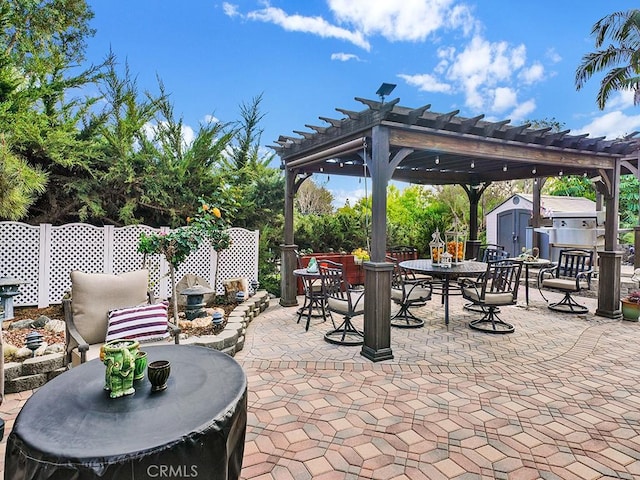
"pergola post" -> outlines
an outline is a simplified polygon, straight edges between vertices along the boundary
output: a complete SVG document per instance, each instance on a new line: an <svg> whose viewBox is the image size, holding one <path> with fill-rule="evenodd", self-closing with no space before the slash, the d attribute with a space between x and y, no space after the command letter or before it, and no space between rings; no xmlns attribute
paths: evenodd
<svg viewBox="0 0 640 480"><path fill-rule="evenodd" d="M372 209L371 262L364 262L365 279L364 343L360 354L374 362L391 359L393 356L390 344L391 329L390 320L391 275L394 265L385 261L386 247L386 192L388 181L391 177L389 157L389 128L375 125L372 129L372 152L369 167L372 184Z"/></svg>
<svg viewBox="0 0 640 480"><path fill-rule="evenodd" d="M478 218L478 214L479 200L489 184L481 186L477 184L473 184L468 187L466 185L462 185L467 194L469 202L469 233L465 250L465 255L466 259L472 259L477 258L480 245L480 241L478 238L479 225Z"/></svg>
<svg viewBox="0 0 640 480"><path fill-rule="evenodd" d="M605 218L605 242L604 251L599 252L598 305L596 311L596 315L619 320L622 316L620 305L621 266L622 252L617 250L618 244L618 220L620 169L620 165L617 161L615 168L611 171L600 171L602 180L595 187L603 193L606 207Z"/></svg>
<svg viewBox="0 0 640 480"><path fill-rule="evenodd" d="M294 204L296 171L285 168L285 191L284 214L284 244L281 245L281 288L280 305L287 307L297 305L297 281L293 274L293 270L298 267L295 252L298 246L294 244Z"/></svg>
<svg viewBox="0 0 640 480"><path fill-rule="evenodd" d="M546 177L534 179L533 188L533 197L532 218L531 222L532 232L532 248L540 248L540 234L534 230L540 227L542 223L541 206L541 195L542 189L547 179Z"/></svg>

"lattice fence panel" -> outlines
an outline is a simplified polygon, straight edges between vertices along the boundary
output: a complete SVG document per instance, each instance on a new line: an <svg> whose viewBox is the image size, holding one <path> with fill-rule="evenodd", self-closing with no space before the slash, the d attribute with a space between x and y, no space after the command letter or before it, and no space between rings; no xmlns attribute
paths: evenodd
<svg viewBox="0 0 640 480"><path fill-rule="evenodd" d="M249 283L258 278L259 232L236 227L228 229L232 240L231 246L227 249L219 252L218 265L219 263L217 278L218 278L217 293L224 293L224 289L222 285L222 280L230 278L243 277L248 279Z"/></svg>
<svg viewBox="0 0 640 480"><path fill-rule="evenodd" d="M38 290L40 247L40 227L16 222L0 222L0 258L2 262L0 266L0 276L11 277L27 282L19 287L20 294L14 297L14 306L38 304Z"/></svg>
<svg viewBox="0 0 640 480"><path fill-rule="evenodd" d="M113 254L113 258L112 263L113 267L111 273L118 274L139 269L145 267L144 262L144 255L137 252L138 241L141 233L158 233L162 229L141 225L131 225L133 226L120 227L114 229L112 250ZM150 288L156 297L160 297L161 292L160 285L162 272L161 267L162 260L160 255L151 255L146 260L146 266L149 270L149 280Z"/></svg>
<svg viewBox="0 0 640 480"><path fill-rule="evenodd" d="M105 273L105 237L104 228L80 223L74 223L61 226L52 226L51 231L50 262L49 289L49 302L53 304L60 303L65 292L71 288L70 273L73 269L89 273Z"/></svg>
<svg viewBox="0 0 640 480"><path fill-rule="evenodd" d="M132 226L119 228L94 226L78 223L56 226L45 224L35 226L14 222L0 222L0 254L3 261L0 265L0 275L18 278L29 283L20 287L21 294L15 298L15 306L59 304L70 287L70 272L75 269L90 273L120 273L141 268L144 257L136 251L140 232L159 231L147 226ZM258 232L232 227L229 231L232 241L231 247L217 255L209 245L204 245L190 256L177 272L176 282L188 272L204 277L212 286L217 263L217 293L224 293L222 281L228 278L245 277L250 281L257 278L258 266ZM150 285L157 297L168 298L171 294L166 261L159 254L147 259L150 275ZM159 230L169 231L166 226Z"/></svg>

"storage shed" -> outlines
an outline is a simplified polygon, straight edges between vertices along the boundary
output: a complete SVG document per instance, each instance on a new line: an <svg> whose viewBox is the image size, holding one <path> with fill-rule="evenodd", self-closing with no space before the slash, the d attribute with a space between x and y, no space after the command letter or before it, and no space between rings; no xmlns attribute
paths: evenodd
<svg viewBox="0 0 640 480"><path fill-rule="evenodd" d="M486 227L487 243L493 243L503 245L513 256L521 253L523 247L531 249L533 231L530 227L530 220L532 216L533 202L533 194L519 194L513 195L495 208L486 214ZM596 218L596 203L586 198L579 197L555 196L541 195L541 216L549 221L549 226L552 226L553 219L565 215L573 216L578 215L591 218ZM544 258L552 258L554 253L549 251L549 241L548 237L540 242L540 255Z"/></svg>

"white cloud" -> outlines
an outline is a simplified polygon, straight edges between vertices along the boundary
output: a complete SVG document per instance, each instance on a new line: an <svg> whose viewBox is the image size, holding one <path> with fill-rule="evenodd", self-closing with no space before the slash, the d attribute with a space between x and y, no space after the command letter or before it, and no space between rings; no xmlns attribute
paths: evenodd
<svg viewBox="0 0 640 480"><path fill-rule="evenodd" d="M335 208L339 208L345 205L347 199L352 207L360 198L365 198L365 188L351 190L339 189L334 189L328 188L333 196L333 200L332 204ZM371 193L369 190L369 196Z"/></svg>
<svg viewBox="0 0 640 480"><path fill-rule="evenodd" d="M341 53L333 53L331 56L331 60L336 60L344 62L351 60L361 61L360 60L360 59L357 55L353 54L349 54L340 52Z"/></svg>
<svg viewBox="0 0 640 480"><path fill-rule="evenodd" d="M530 66L526 66L526 47L522 44L514 46L506 42L491 42L477 34L461 49L457 50L451 46L440 47L437 52L439 61L432 73L423 73L411 75L398 75L410 85L416 86L422 90L451 94L463 92L465 97L465 105L475 111L486 113L499 113L513 108L516 113L529 110L535 102L527 102L519 106L517 99L518 90L515 85L515 79L519 79L525 85L542 80L544 76L544 67L537 62Z"/></svg>
<svg viewBox="0 0 640 480"><path fill-rule="evenodd" d="M195 133L192 127L191 127L187 125L183 125L182 128L182 134L183 144L186 146L190 146L195 138Z"/></svg>
<svg viewBox="0 0 640 480"><path fill-rule="evenodd" d="M281 27L285 30L290 31L309 33L325 38L334 38L347 41L368 51L370 50L370 45L362 33L358 31L351 31L331 24L324 19L318 16L313 17L298 15L289 15L283 10L278 8L267 6L265 9L249 12L246 16L248 19L272 23Z"/></svg>
<svg viewBox="0 0 640 480"><path fill-rule="evenodd" d="M423 41L431 34L441 28L461 28L467 33L475 23L470 11L465 5L455 5L455 0L405 0L401 2L384 0L328 0L329 7L339 22L355 26L357 30L369 36L378 34L391 41Z"/></svg>
<svg viewBox="0 0 640 480"><path fill-rule="evenodd" d="M304 32L326 38L334 38L347 41L367 51L371 48L368 37L379 35L390 41L424 42L428 36L443 28L462 31L463 35L468 36L479 31L481 27L480 23L476 20L468 6L455 0L404 0L400 2L393 2L386 0L327 0L328 6L338 25L334 24L319 16L306 16L298 14L290 14L280 8L272 7L266 1L264 8L242 15L235 4L223 3L224 13L230 17L241 17L252 20L275 24L288 31Z"/></svg>
<svg viewBox="0 0 640 480"><path fill-rule="evenodd" d="M554 48L550 48L546 51L545 56L553 63L559 63L562 59L562 58L557 52Z"/></svg>
<svg viewBox="0 0 640 480"><path fill-rule="evenodd" d="M517 102L517 95L515 91L511 88L507 87L499 87L494 90L494 99L492 107L492 111L497 112L502 112L508 109L513 107Z"/></svg>
<svg viewBox="0 0 640 480"><path fill-rule="evenodd" d="M182 133L182 137L183 145L186 147L190 146L195 138L195 132L193 128L188 125L183 125L181 135ZM142 129L146 137L150 141L154 141L156 137L158 130L158 125L147 122L143 125ZM164 125L168 122L161 122L159 123Z"/></svg>
<svg viewBox="0 0 640 480"><path fill-rule="evenodd" d="M614 110L618 109L623 110L634 106L634 92L631 90L624 90L622 91L618 91L611 96L607 102L607 109Z"/></svg>
<svg viewBox="0 0 640 480"><path fill-rule="evenodd" d="M452 89L450 84L440 82L433 76L429 74L408 75L402 74L397 75L406 81L408 85L416 86L421 91L431 92L450 93Z"/></svg>
<svg viewBox="0 0 640 480"><path fill-rule="evenodd" d="M536 104L534 100L528 100L516 106L516 108L511 112L510 119L515 122L523 120L536 109Z"/></svg>
<svg viewBox="0 0 640 480"><path fill-rule="evenodd" d="M224 1L222 7L225 14L230 17L234 17L239 15L238 6Z"/></svg>
<svg viewBox="0 0 640 480"><path fill-rule="evenodd" d="M580 129L570 132L573 134L578 134L589 133L591 137L596 137L605 136L610 140L626 136L640 129L640 115L629 116L618 110L606 113L592 120L591 122Z"/></svg>
<svg viewBox="0 0 640 480"><path fill-rule="evenodd" d="M526 84L531 84L535 83L544 79L545 70L542 64L536 62L528 68L523 68L518 77Z"/></svg>
<svg viewBox="0 0 640 480"><path fill-rule="evenodd" d="M210 123L218 123L220 120L216 117L212 115L205 115L204 119L205 123L209 124Z"/></svg>

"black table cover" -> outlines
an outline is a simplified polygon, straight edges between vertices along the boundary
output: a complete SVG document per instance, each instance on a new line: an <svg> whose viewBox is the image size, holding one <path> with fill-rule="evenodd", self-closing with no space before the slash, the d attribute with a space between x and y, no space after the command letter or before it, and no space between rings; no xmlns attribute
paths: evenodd
<svg viewBox="0 0 640 480"><path fill-rule="evenodd" d="M247 377L238 363L227 355L208 348L182 345L143 347L148 353L148 362L163 359L171 361L171 374L165 391L151 393L147 377L134 383L135 395L113 399L103 390L105 366L96 359L62 374L36 391L23 407L8 438L5 459L5 478L13 480L30 479L102 479L135 480L157 478L238 479L241 470L247 419Z"/></svg>

